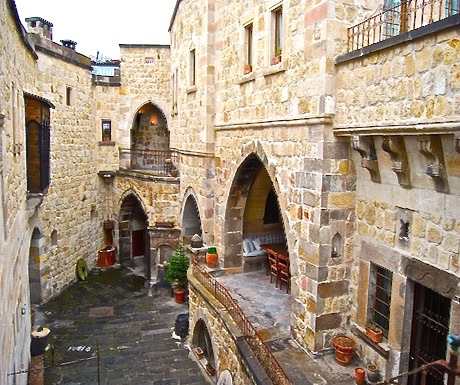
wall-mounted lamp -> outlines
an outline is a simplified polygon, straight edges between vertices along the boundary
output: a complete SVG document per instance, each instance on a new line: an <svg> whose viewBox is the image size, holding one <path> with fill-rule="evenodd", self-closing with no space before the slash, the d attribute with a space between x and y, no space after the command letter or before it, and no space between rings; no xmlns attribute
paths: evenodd
<svg viewBox="0 0 460 385"><path fill-rule="evenodd" d="M115 177L115 172L113 171L100 171L99 170L98 175L103 178L105 183L107 183L107 184L111 182L111 179Z"/></svg>

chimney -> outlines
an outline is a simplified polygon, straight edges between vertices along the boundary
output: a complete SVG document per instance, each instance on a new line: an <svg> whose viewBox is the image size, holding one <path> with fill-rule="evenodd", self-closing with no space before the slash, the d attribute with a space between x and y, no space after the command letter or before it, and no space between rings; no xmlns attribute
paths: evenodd
<svg viewBox="0 0 460 385"><path fill-rule="evenodd" d="M59 41L63 44L62 45L73 50L74 52L76 49L76 45L78 44L74 41L70 40L61 40Z"/></svg>
<svg viewBox="0 0 460 385"><path fill-rule="evenodd" d="M28 33L32 33L40 35L42 37L52 40L52 30L53 24L42 18L38 17L29 17L31 18L26 18L25 20L27 24L27 31Z"/></svg>

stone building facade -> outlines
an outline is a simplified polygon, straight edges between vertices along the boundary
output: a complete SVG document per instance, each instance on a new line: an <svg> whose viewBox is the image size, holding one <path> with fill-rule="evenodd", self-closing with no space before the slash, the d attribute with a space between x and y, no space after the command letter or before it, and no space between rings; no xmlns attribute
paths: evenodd
<svg viewBox="0 0 460 385"><path fill-rule="evenodd" d="M458 12L411 35L401 35L370 46L347 50L348 28L379 12L379 2L352 3L341 1L312 3L292 0L211 0L178 0L170 23L171 46L121 44L119 73L111 78L92 74L92 62L67 43L57 44L52 39L52 23L40 18L27 19L28 33L21 23L13 0L0 0L0 15L4 30L0 36L2 58L0 82L0 205L2 256L0 263L1 324L12 325L15 332L2 328L1 384L27 383L27 374L7 375L26 369L30 356L30 312L33 305L50 299L75 280L75 263L82 257L91 268L97 264L98 250L110 243L117 249L117 261L128 264L139 256L148 269L147 279L155 282L157 266L165 261L181 238L185 242L198 233L206 245L216 245L222 269L228 274L237 274L261 267L243 255L243 241L247 235L281 233L286 240L290 263L291 334L300 345L316 354L329 351L332 337L340 332L354 335L361 359L376 362L386 377L407 370L421 343L416 320L431 300L443 304L442 322L445 333L460 334L459 243L460 148L458 135L460 118ZM190 331L193 344L207 333L213 337L213 359L219 372L230 369L238 383L252 383L236 345L240 333L230 319L216 315L215 299L190 276ZM364 333L370 319L386 329L383 343L372 343ZM384 318L377 317L377 300L386 298ZM33 144L34 133L44 140L39 152ZM40 155L38 167L30 154Z"/></svg>
<svg viewBox="0 0 460 385"><path fill-rule="evenodd" d="M0 38L2 70L0 78L1 150L1 237L2 251L0 288L3 298L0 311L2 324L0 361L1 367L0 384L26 384L30 352L31 314L35 305L47 301L77 279L75 262L82 257L90 269L98 263L98 251L110 242L120 255L125 250L126 263L132 263L130 234L135 233L143 243L138 248L138 254L150 268L150 243L148 227L159 221L177 221L180 209L177 196L179 179L168 174L159 177L143 172L140 177L133 176L132 167L124 170L124 177L116 178L114 173L120 169L120 149L131 149L131 132L137 129L136 117L142 108L149 108L156 120L148 123L162 133L160 147L169 152L167 120L170 112L169 46L153 45L120 47L124 79L118 82L93 75L91 59L75 51L75 42L70 41L59 44L52 40L53 23L38 17L26 19L24 28L13 0L1 0L0 17L4 27ZM175 228L154 244L153 253L166 246L166 254L177 244L178 234Z"/></svg>

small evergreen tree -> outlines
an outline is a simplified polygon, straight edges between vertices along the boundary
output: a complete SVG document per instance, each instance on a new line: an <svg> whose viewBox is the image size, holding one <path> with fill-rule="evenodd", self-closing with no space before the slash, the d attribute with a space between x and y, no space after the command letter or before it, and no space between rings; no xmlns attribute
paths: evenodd
<svg viewBox="0 0 460 385"><path fill-rule="evenodd" d="M181 243L169 260L167 266L165 273L165 280L171 283L177 283L178 287L183 288L187 286L188 281L187 277L187 273L189 265L189 258L186 254L186 249Z"/></svg>

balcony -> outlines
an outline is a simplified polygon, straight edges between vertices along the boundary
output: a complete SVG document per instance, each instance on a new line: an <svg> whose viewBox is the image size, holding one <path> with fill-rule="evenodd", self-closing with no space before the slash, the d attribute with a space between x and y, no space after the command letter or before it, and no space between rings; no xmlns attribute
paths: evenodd
<svg viewBox="0 0 460 385"><path fill-rule="evenodd" d="M136 171L155 176L178 177L178 161L179 157L177 152L168 150L152 150L142 149L138 150L126 149L120 149L119 152L120 170Z"/></svg>
<svg viewBox="0 0 460 385"><path fill-rule="evenodd" d="M358 24L352 27L348 28L348 53L403 34L448 18L460 13L458 0L408 0L397 5L391 8L386 8L380 5L375 14L365 21Z"/></svg>

